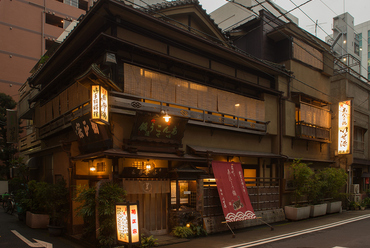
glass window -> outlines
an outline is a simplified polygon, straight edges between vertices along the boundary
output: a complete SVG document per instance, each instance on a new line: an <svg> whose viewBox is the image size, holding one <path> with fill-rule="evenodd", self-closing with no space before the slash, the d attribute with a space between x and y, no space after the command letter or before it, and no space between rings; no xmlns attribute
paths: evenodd
<svg viewBox="0 0 370 248"><path fill-rule="evenodd" d="M76 7L78 8L79 6L79 1L77 0L64 0L64 3L71 6Z"/></svg>
<svg viewBox="0 0 370 248"><path fill-rule="evenodd" d="M363 128L354 126L354 149L358 151L364 151L364 146L365 134L367 130Z"/></svg>
<svg viewBox="0 0 370 248"><path fill-rule="evenodd" d="M197 187L196 180L172 180L171 183L171 208L176 210L179 206L180 209L192 208L196 208L196 195Z"/></svg>

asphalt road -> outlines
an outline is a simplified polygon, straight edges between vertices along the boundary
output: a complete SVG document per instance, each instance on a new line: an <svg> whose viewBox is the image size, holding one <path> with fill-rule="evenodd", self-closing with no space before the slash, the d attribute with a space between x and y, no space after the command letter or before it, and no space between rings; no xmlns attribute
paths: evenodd
<svg viewBox="0 0 370 248"><path fill-rule="evenodd" d="M168 245L168 248L243 248L251 247L258 248L370 248L370 209L363 211L346 211L342 213L332 214L300 221L292 222L289 221L273 224L274 229L273 231L268 227L263 225L255 227L235 231L235 237L233 238L230 232L210 235L206 237L193 239L187 242Z"/></svg>
<svg viewBox="0 0 370 248"><path fill-rule="evenodd" d="M23 222L19 221L17 216L15 214L11 215L5 213L1 207L0 210L0 247L9 248L24 248L35 247L58 248L82 248L66 239L58 237L50 237L47 230L35 229L30 228Z"/></svg>

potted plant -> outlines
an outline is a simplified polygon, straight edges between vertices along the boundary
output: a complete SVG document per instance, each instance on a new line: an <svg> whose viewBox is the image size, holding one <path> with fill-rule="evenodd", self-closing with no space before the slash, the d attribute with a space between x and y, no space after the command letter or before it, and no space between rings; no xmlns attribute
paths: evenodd
<svg viewBox="0 0 370 248"><path fill-rule="evenodd" d="M342 203L341 199L344 193L342 193L343 189L347 182L347 174L344 170L340 168L335 168L329 167L320 171L319 176L321 181L324 182L322 190L326 199L331 199L327 203L327 213L333 213L340 212L342 208Z"/></svg>
<svg viewBox="0 0 370 248"><path fill-rule="evenodd" d="M320 171L318 173L314 174L310 182L310 185L308 195L309 202L312 203L310 211L310 217L315 217L325 215L327 212L327 203L324 202L324 193L323 189L325 185L326 181L322 181Z"/></svg>
<svg viewBox="0 0 370 248"><path fill-rule="evenodd" d="M48 184L45 182L36 182L35 180L31 180L28 184L28 199L23 199L27 203L26 208L28 210L26 213L26 223L29 227L34 228L46 228L49 223L49 216L47 213L47 207L46 203L49 201L49 196L44 192L47 192Z"/></svg>
<svg viewBox="0 0 370 248"><path fill-rule="evenodd" d="M367 205L367 204L363 199L360 203L360 208L361 210L365 210L365 209Z"/></svg>
<svg viewBox="0 0 370 248"><path fill-rule="evenodd" d="M49 225L48 226L49 234L53 236L60 236L64 228L64 223L65 219L69 212L69 205L68 207L69 199L69 190L66 186L66 182L63 178L54 184L50 184L45 193L49 196L48 200L46 203L47 209L50 219Z"/></svg>
<svg viewBox="0 0 370 248"><path fill-rule="evenodd" d="M295 159L292 163L290 167L293 177L292 182L294 190L293 192L294 206L286 206L284 207L286 218L290 220L299 220L309 218L310 214L310 206L305 205L305 206L301 204L302 199L307 196L310 190L311 183L313 172L306 163L302 163L300 159Z"/></svg>

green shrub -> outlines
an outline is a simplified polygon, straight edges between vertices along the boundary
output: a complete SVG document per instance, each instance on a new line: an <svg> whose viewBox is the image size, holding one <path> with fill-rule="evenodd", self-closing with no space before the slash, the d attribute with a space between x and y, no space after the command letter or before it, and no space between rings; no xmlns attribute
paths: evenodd
<svg viewBox="0 0 370 248"><path fill-rule="evenodd" d="M142 235L141 238L141 247L153 247L158 245L159 244L155 241L159 240L155 238L154 239L153 235L152 235L148 237L147 237L144 235Z"/></svg>
<svg viewBox="0 0 370 248"><path fill-rule="evenodd" d="M97 201L98 203L98 209L100 228L100 234L98 238L99 246L102 247L111 247L115 242L115 227L116 223L114 213L115 215L115 204L118 202L124 202L126 193L120 185L110 182L106 182L101 185ZM94 237L96 228L95 225L95 209L96 205L95 201L96 189L94 188L79 188L77 193L77 197L74 198L75 201L82 203L76 210L78 215L83 217L85 225L84 236L88 238Z"/></svg>
<svg viewBox="0 0 370 248"><path fill-rule="evenodd" d="M193 232L193 235L196 236L207 236L207 232L202 226L198 225L190 224L190 227Z"/></svg>
<svg viewBox="0 0 370 248"><path fill-rule="evenodd" d="M312 183L311 183L314 172L312 171L306 163L302 163L300 159L295 159L291 165L290 168L292 172L293 176L293 184L294 190L293 194L296 207L297 206L298 206L303 196L307 196L310 192Z"/></svg>
<svg viewBox="0 0 370 248"><path fill-rule="evenodd" d="M189 227L183 226L184 227L180 226L175 226L177 227L173 228L173 235L177 237L184 238L189 238L193 236L193 232Z"/></svg>

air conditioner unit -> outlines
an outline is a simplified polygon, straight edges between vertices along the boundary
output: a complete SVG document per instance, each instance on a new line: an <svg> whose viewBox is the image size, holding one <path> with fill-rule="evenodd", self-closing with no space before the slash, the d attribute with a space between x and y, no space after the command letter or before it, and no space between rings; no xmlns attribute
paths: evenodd
<svg viewBox="0 0 370 248"><path fill-rule="evenodd" d="M359 184L352 184L351 186L350 193L355 194L359 194L360 188Z"/></svg>
<svg viewBox="0 0 370 248"><path fill-rule="evenodd" d="M358 203L362 202L361 201L361 194L351 194L350 197L350 201Z"/></svg>

